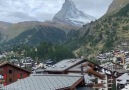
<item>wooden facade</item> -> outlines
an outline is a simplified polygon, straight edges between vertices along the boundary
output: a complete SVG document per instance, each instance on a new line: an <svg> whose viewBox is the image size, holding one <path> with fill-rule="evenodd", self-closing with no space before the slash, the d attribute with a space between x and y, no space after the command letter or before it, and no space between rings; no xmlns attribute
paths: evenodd
<svg viewBox="0 0 129 90"><path fill-rule="evenodd" d="M18 80L18 79L22 79L28 77L30 74L30 72L26 70L12 64L8 63L2 63L4 64L0 64L0 74L2 78L0 80L0 84L3 84L5 86L14 82Z"/></svg>

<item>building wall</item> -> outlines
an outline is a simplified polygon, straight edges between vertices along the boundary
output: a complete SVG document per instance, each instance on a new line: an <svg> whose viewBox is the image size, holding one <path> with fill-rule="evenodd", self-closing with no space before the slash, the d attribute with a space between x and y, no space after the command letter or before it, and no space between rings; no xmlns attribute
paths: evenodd
<svg viewBox="0 0 129 90"><path fill-rule="evenodd" d="M2 67L0 67L0 77L1 75L0 80L0 87L3 87L4 85L5 80L4 79L4 68Z"/></svg>
<svg viewBox="0 0 129 90"><path fill-rule="evenodd" d="M14 82L18 80L18 79L22 79L29 76L30 73L18 68L14 67L10 65L4 65L6 66L2 66L1 69L3 69L0 73L1 76L2 74L4 81L5 79L4 86L5 86Z"/></svg>
<svg viewBox="0 0 129 90"><path fill-rule="evenodd" d="M97 90L108 90L107 77L106 75L105 78L103 80L99 78L98 79L98 83L103 83L104 87L105 88L100 88Z"/></svg>
<svg viewBox="0 0 129 90"><path fill-rule="evenodd" d="M113 76L108 76L107 79L108 90L112 90L112 86L114 81L115 81L115 78L111 77Z"/></svg>
<svg viewBox="0 0 129 90"><path fill-rule="evenodd" d="M97 90L112 90L113 80L114 79L110 76L105 75L105 76L104 80L98 78L98 83L105 83L103 84L105 88L100 88Z"/></svg>

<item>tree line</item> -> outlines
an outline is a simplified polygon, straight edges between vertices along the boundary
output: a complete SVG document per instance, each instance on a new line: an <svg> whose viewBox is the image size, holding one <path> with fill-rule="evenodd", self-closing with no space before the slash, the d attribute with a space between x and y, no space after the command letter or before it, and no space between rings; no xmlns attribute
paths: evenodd
<svg viewBox="0 0 129 90"><path fill-rule="evenodd" d="M41 60L45 60L50 59L56 61L62 60L63 59L72 58L74 57L74 53L73 55L72 51L68 50L68 49L61 45L54 45L50 43L43 42L43 43L38 44L40 45L35 46L23 45L13 46L11 50L12 51L16 52L20 55L26 57L30 57L34 59L34 60L36 59Z"/></svg>

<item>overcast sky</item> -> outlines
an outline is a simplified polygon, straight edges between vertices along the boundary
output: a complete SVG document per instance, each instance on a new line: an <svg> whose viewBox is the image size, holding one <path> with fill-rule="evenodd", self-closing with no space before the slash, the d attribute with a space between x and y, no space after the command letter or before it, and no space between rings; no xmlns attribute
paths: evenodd
<svg viewBox="0 0 129 90"><path fill-rule="evenodd" d="M53 18L54 14L58 12L61 8L63 3L64 3L65 0L0 0L0 21L13 22L13 23L25 21L40 21L51 20ZM99 18L107 11L108 7L112 1L113 0L73 0L78 9L82 11L87 14L94 16L95 18Z"/></svg>

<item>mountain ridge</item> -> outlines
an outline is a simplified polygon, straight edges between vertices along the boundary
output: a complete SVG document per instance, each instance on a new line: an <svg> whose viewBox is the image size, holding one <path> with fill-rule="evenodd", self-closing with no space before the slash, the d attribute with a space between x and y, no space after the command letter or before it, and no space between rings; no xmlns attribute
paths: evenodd
<svg viewBox="0 0 129 90"><path fill-rule="evenodd" d="M80 27L69 25L62 24L50 21L41 22L37 21L27 21L16 23L12 23L2 22L1 20L0 25L1 40L3 36L3 40L1 41L7 41L13 39L19 35L23 32L29 29L33 28L37 26L41 26L39 25L43 26L46 26L58 28L61 30L62 30L67 33L71 30L76 30L80 28Z"/></svg>
<svg viewBox="0 0 129 90"><path fill-rule="evenodd" d="M23 32L13 39L9 40L6 44L7 45L23 45L21 44L25 45L23 44L35 45L40 44L42 42L49 42L55 44L60 44L64 42L65 42L66 37L66 33L62 30L58 28L47 26L43 25L45 26L38 25L40 26L36 26L28 29Z"/></svg>

